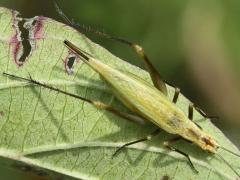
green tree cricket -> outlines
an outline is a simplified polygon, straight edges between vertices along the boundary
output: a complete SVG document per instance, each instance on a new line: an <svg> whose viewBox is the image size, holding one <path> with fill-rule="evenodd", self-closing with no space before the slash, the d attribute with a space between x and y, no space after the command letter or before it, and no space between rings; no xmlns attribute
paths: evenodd
<svg viewBox="0 0 240 180"><path fill-rule="evenodd" d="M182 139L195 144L203 150L208 152L213 155L218 155L240 178L240 175L222 156L218 154L218 149L220 148L239 157L239 155L219 145L215 139L211 135L206 133L202 128L193 121L193 110L195 109L206 118L210 118L199 108L190 102L189 107L188 116L176 106L180 92L180 88L175 88L175 93L173 99L169 100L166 84L162 79L158 72L152 64L141 46L134 43L99 32L95 31L91 29L87 29L72 22L64 15L59 8L58 11L70 25L76 28L80 28L82 30L89 31L105 37L128 45L133 48L136 53L144 60L152 80L154 86L131 74L125 74L115 69L108 65L104 64L90 54L77 47L69 41L65 39L64 43L69 49L79 56L82 61L87 64L101 76L102 80L106 82L115 96L133 113L131 114L125 113L118 110L111 106L98 101L85 98L39 82L34 80L29 74L30 78L25 78L3 72L3 74L13 78L23 80L52 90L61 93L71 96L91 104L97 108L108 111L127 120L143 124L149 121L156 125L157 129L144 138L127 143L115 151L114 156L118 153L125 147L136 143L150 140L161 132L161 129L176 136L162 144L168 149L176 152L186 157L191 167L197 172L197 171L188 154L174 147L172 144Z"/></svg>
<svg viewBox="0 0 240 180"><path fill-rule="evenodd" d="M169 100L168 95L165 90L167 85L162 80L148 59L146 60L146 56L142 48L137 45L133 45L137 53L144 59L153 80L154 86L131 74L126 74L103 63L88 53L80 49L66 39L63 43L84 62L100 75L103 81L105 81L111 90L111 91L125 106L131 110L132 114L125 113L118 110L111 106L98 101L91 100L47 85L34 80L29 74L30 78L25 78L6 73L3 74L16 79L24 80L37 85L74 97L91 104L100 109L108 111L127 120L143 124L148 121L150 121L158 127L157 129L144 138L131 142L127 143L115 151L114 156L122 149L127 146L140 142L151 140L153 136L159 135L161 129L171 134L177 135L175 137L163 143L164 146L168 149L176 152L186 157L191 167L197 172L198 172L188 155L184 152L171 145L181 139L182 139L195 144L205 151L218 156L240 177L238 173L222 156L217 153L218 149L221 148L239 157L239 155L219 145L213 137L202 130L193 120L193 114L194 104L190 103L188 116L184 114L185 113L174 104L177 102L180 90L175 87L175 94L172 100ZM203 116L208 117L198 108L196 108Z"/></svg>

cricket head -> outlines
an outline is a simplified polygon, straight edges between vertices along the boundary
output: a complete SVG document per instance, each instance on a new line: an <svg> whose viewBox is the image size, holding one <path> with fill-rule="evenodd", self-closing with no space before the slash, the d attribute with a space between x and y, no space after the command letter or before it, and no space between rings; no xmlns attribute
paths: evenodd
<svg viewBox="0 0 240 180"><path fill-rule="evenodd" d="M219 147L218 143L210 136L206 134L205 134L201 136L198 142L198 144L202 149L214 154L218 151L217 150Z"/></svg>
<svg viewBox="0 0 240 180"><path fill-rule="evenodd" d="M198 141L202 143L198 145L200 145L202 149L206 150L208 152L213 153L217 156L230 168L231 168L234 173L239 177L240 177L240 175L233 167L229 162L225 159L224 158L220 153L217 153L217 149L220 148L223 150L224 150L232 154L238 156L236 157L240 157L240 155L222 146L219 146L215 140L210 136L206 134L207 135L205 135L201 137L201 141Z"/></svg>
<svg viewBox="0 0 240 180"><path fill-rule="evenodd" d="M215 139L197 127L193 128L192 126L192 128L188 128L186 132L184 133L188 139L189 140L197 145L202 149L208 152L212 153L216 153L219 146Z"/></svg>
<svg viewBox="0 0 240 180"><path fill-rule="evenodd" d="M212 153L216 153L219 146L215 139L210 135L205 132L200 128L196 125L194 124L190 124L192 125L187 128L186 128L183 134L181 135L190 141L197 145L202 149L205 151Z"/></svg>

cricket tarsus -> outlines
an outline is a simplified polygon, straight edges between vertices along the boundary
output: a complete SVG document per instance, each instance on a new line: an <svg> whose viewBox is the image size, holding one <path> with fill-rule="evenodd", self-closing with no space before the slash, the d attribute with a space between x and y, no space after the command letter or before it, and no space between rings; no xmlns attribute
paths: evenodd
<svg viewBox="0 0 240 180"><path fill-rule="evenodd" d="M60 8L55 1L53 1L57 12L68 24L74 28L79 29L86 32L90 32L102 37L116 41L129 46L133 48L136 53L143 59L151 77L154 86L166 95L168 94L167 92L167 88L165 83L162 79L159 73L156 68L155 68L146 54L143 48L137 44L129 41L122 38L112 36L103 32L98 31L86 26L75 23L72 19L71 21Z"/></svg>
<svg viewBox="0 0 240 180"><path fill-rule="evenodd" d="M144 138L137 140L127 143L122 146L118 148L112 156L113 157L114 157L122 150L126 147L134 144L138 144L136 143L147 141L152 139L152 138L160 133L160 129L157 129Z"/></svg>
<svg viewBox="0 0 240 180"><path fill-rule="evenodd" d="M33 79L29 73L29 79L27 78L20 77L15 75L6 73L5 72L2 74L12 78L22 80L33 84L38 85L51 90L67 95L71 97L76 98L91 104L95 106L96 108L105 110L111 112L111 113L116 115L127 120L132 121L130 122L135 122L139 124L144 124L146 123L145 119L137 115L127 113L119 111L111 106L107 104L103 103L99 101L90 100L81 96L76 95L62 90L45 84L40 82Z"/></svg>

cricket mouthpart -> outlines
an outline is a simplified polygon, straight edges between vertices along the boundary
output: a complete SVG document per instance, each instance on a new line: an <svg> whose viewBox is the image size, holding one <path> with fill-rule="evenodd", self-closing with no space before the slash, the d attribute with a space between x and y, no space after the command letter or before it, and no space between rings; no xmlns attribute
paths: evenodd
<svg viewBox="0 0 240 180"><path fill-rule="evenodd" d="M206 135L202 137L201 137L199 146L200 145L202 148L203 149L211 153L216 153L218 148L219 148L219 146L215 140L211 137L207 135Z"/></svg>

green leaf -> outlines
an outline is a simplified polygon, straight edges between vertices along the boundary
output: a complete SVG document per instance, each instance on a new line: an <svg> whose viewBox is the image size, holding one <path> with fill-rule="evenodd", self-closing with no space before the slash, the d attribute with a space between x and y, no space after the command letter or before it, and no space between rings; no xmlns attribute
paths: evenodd
<svg viewBox="0 0 240 180"><path fill-rule="evenodd" d="M174 152L170 152L162 147L163 142L174 136L166 133L162 133L150 142L136 144L125 149L118 156L111 158L116 148L130 141L142 138L156 128L153 124L143 126L129 122L103 110L99 110L92 106L79 100L21 81L14 80L0 75L0 150L1 162L9 164L23 163L34 167L31 171L37 173L36 167L60 173L67 176L84 179L159 179L166 175L175 179L236 179L236 174L220 159L215 155L208 154L196 146L183 141L178 142L175 146L190 155L193 162L200 174L196 174L191 168L185 158ZM78 59L74 64L73 74L66 66L68 58L73 56L63 44L63 40L67 39L102 61L124 72L130 72L139 76L147 81L151 82L148 73L119 59L100 46L92 42L83 35L70 27L45 17L36 17L29 19L21 19L16 12L5 8L0 8L0 72L6 72L23 77L31 77L36 80L94 100L100 100L116 107L121 111L128 111L122 104L115 99L109 89L94 71ZM239 150L207 119L194 112L194 119L204 130L210 134L223 146L239 154ZM220 150L218 151L235 170L239 172L239 158ZM177 105L187 113L189 101L181 94ZM168 87L171 99L173 95L173 87ZM31 52L22 47L31 47ZM24 63L18 61L26 59ZM21 36L20 31L24 32ZM25 26L21 27L24 22Z"/></svg>

